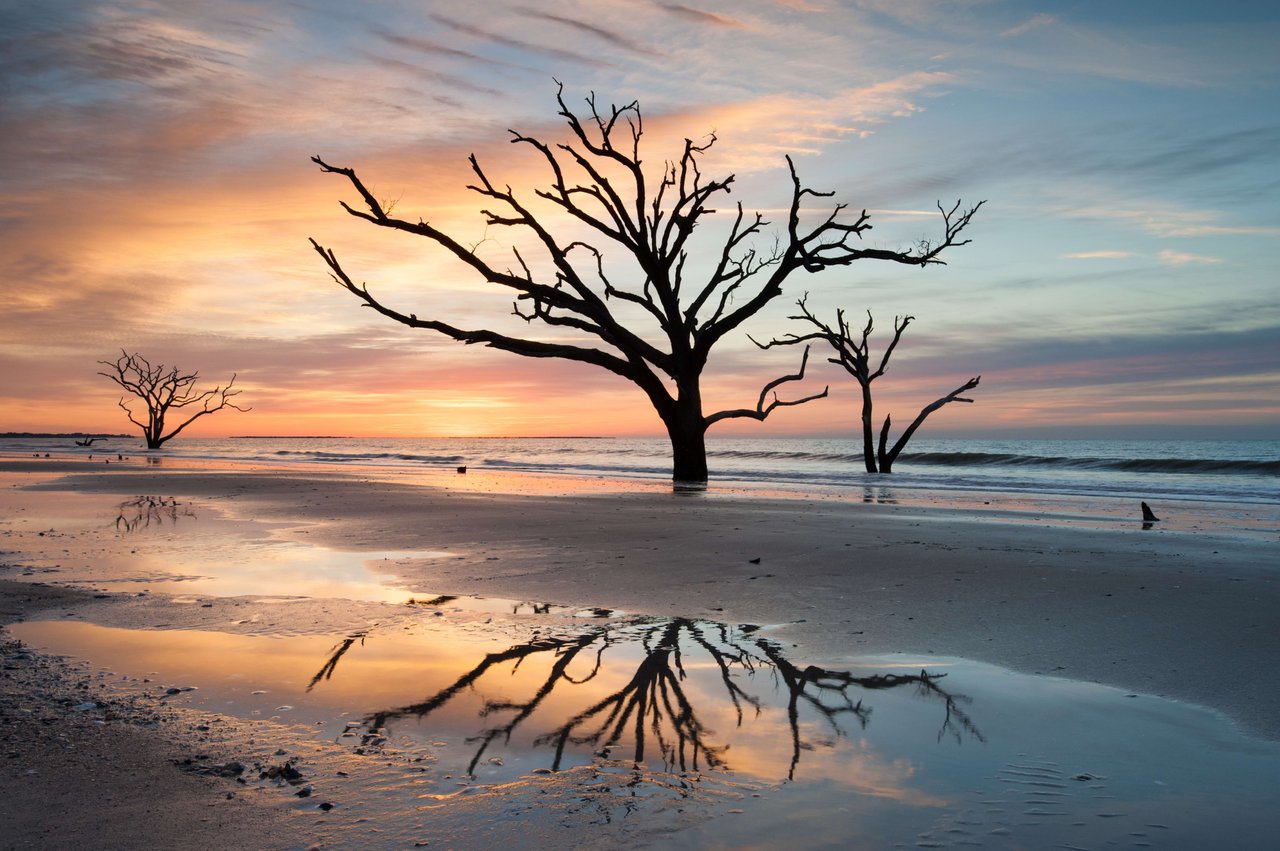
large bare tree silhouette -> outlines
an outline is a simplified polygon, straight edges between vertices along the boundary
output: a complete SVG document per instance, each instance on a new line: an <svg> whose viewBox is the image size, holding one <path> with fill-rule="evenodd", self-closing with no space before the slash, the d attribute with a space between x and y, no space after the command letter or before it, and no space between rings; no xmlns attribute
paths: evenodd
<svg viewBox="0 0 1280 851"><path fill-rule="evenodd" d="M871 227L868 212L846 216L846 204L836 204L815 215L805 205L833 195L803 186L792 159L786 157L792 188L784 226L769 245L768 221L734 204L727 234L705 247L695 247L694 231L733 188L735 177L711 178L702 172L702 159L717 140L713 133L701 144L686 139L680 156L653 175L643 170L640 148L644 122L638 102L601 109L592 95L582 116L566 106L561 85L556 95L560 115L568 124L571 142L556 145L512 130L512 142L529 146L546 166L549 182L526 198L489 176L473 154L468 160L477 182L468 186L487 206L480 211L487 226L514 229L513 242L529 237L539 257L513 248L511 266L495 265L469 244L434 227L427 218L399 218L390 203L379 200L355 170L312 157L322 171L346 178L361 199L361 207L341 203L347 213L378 226L423 237L456 258L482 279L514 293L513 314L542 328L545 335L515 336L494 330L465 328L444 319L387 303L349 275L333 250L311 240L336 281L375 312L407 326L533 358L560 358L594 365L631 381L648 397L671 441L673 479L679 482L707 482L705 434L712 425L730 419L764 419L777 409L823 398L825 391L785 400L776 392L781 385L804 378L807 350L798 371L766 383L753 406L704 412L702 378L714 347L783 292L783 284L797 271L815 273L866 259L918 266L941 264L944 250L969 242L960 236L978 208L942 210L941 235L904 250L862 246L861 239ZM538 202L550 203L566 222L533 211ZM570 333L545 337L546 329Z"/></svg>

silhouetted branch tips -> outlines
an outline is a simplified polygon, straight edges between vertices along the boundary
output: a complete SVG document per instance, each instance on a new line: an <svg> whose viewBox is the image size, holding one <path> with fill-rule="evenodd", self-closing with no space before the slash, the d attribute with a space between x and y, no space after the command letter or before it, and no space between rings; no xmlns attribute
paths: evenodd
<svg viewBox="0 0 1280 851"><path fill-rule="evenodd" d="M473 154L467 159L476 181L467 187L486 200L480 212L487 226L515 229L511 243L537 245L541 258L515 254L517 269L501 268L476 251L478 243L456 239L421 217L395 217L392 204L379 201L354 169L311 157L323 172L345 178L367 209L341 203L348 214L382 227L422 237L453 256L482 280L515 293L512 315L525 324L572 330L574 342L550 342L533 332L524 338L488 329L468 330L422 312L411 312L384 302L347 276L333 252L312 241L335 280L365 305L391 320L469 344L481 344L525 357L553 357L593 364L627 379L644 393L667 430L672 446L674 481L706 482L705 432L714 423L731 418L764 419L771 411L825 397L827 391L791 401L768 395L787 377L767 386L754 408L705 413L702 408L701 379L715 345L780 295L789 276L801 270L816 272L867 258L919 265L937 262L943 249L968 242L959 238L978 208L942 207L943 236L907 252L862 247L861 235L871 227L867 210L850 217L845 204L832 204L824 216L806 224L805 203L834 196L803 185L792 157L786 157L792 195L784 228L772 236L764 234L766 219L737 205L729 228L706 247L694 247L693 235L705 217L715 215L719 199L731 193L735 177L713 178L703 172L701 159L718 141L713 132L697 143L686 137L677 156L648 175L642 167L643 116L638 101L605 107L592 91L579 112L567 105L563 85L556 81L556 105L568 128L567 141L552 144L512 129L510 142L528 146L547 171L545 183L530 190L532 199L552 205L550 213L532 207L508 185L492 180ZM708 257L706 277L694 281L689 257ZM622 275L620 258L635 271Z"/></svg>
<svg viewBox="0 0 1280 851"><path fill-rule="evenodd" d="M127 393L117 401L130 422L142 429L148 448L157 449L199 418L228 408L247 413L250 409L231 401L243 391L234 388L236 373L227 383L204 391L197 391L194 386L199 378L199 372L183 373L175 366L154 365L140 354L128 352L122 349L121 356L114 361L98 361L108 369L97 373L119 385ZM136 418L129 397L147 409L144 419ZM171 413L179 422L175 427L170 420ZM188 415L187 408L195 410Z"/></svg>

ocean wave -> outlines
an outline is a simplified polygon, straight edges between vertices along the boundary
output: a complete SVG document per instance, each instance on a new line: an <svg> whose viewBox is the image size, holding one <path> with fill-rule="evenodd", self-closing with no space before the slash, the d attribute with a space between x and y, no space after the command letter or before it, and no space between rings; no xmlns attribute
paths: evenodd
<svg viewBox="0 0 1280 851"><path fill-rule="evenodd" d="M1129 458L950 451L936 452L903 453L898 460L899 465L915 464L942 467L1035 467L1065 470L1100 470L1120 472L1239 474L1280 475L1280 460L1189 458ZM724 459L771 461L781 462L846 464L861 465L863 457L862 453L826 453L777 450L709 450L707 456Z"/></svg>
<svg viewBox="0 0 1280 851"><path fill-rule="evenodd" d="M272 454L279 457L290 456L302 457L311 460L340 463L379 461L399 461L450 464L465 460L464 456L456 455L426 455L399 453L348 453L318 450L278 450Z"/></svg>
<svg viewBox="0 0 1280 851"><path fill-rule="evenodd" d="M544 472L597 473L631 475L665 475L670 473L670 467L664 464L659 466L611 463L602 457L586 463L574 464L557 461L553 463L534 460L527 461L496 457L480 459L478 466L504 470L534 472Z"/></svg>
<svg viewBox="0 0 1280 851"><path fill-rule="evenodd" d="M707 453L708 457L728 459L779 461L811 461L841 463L860 463L863 457L861 453L833 453L801 452L782 450L719 450L708 447Z"/></svg>
<svg viewBox="0 0 1280 851"><path fill-rule="evenodd" d="M899 459L899 463L957 467L1044 467L1062 469L1099 470L1127 472L1238 474L1280 475L1280 461L1233 459L1167 458L1123 458L1047 456L995 453L949 452L927 452L915 454L903 454Z"/></svg>

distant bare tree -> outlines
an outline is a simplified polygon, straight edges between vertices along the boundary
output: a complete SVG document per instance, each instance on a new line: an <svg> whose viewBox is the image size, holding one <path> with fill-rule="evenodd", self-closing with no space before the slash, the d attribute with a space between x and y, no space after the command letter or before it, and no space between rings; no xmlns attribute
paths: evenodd
<svg viewBox="0 0 1280 851"><path fill-rule="evenodd" d="M761 348L823 340L837 353L827 361L841 366L856 379L861 389L862 403L861 414L865 468L868 473L890 473L894 463L911 438L931 413L952 402L973 402L960 394L978 387L981 376L972 378L954 390L924 407L891 447L887 446L892 417L886 415L877 443L875 439L873 417L872 382L883 375L904 331L913 320L913 316L895 317L893 337L877 362L873 365L869 339L874 326L871 311L867 312L867 322L859 336L855 337L842 309L837 310L835 327L819 320L807 309L807 296L796 303L802 312L789 319L803 321L817 329L805 334L790 334L763 344L753 340Z"/></svg>
<svg viewBox="0 0 1280 851"><path fill-rule="evenodd" d="M775 409L822 398L827 391L784 401L775 392L779 385L804 378L804 369L766 383L753 407L704 413L701 380L714 346L782 293L783 283L796 271L816 272L867 258L917 266L940 264L943 250L969 242L959 237L977 208L943 210L941 236L902 251L859 246L863 234L871 228L866 210L842 222L845 204L836 204L802 225L805 203L833 195L804 187L789 156L791 195L784 229L766 248L755 245L769 223L758 213L747 213L740 202L731 213L726 236L696 253L690 238L718 198L731 192L734 175L715 180L702 173L701 159L717 140L713 134L702 145L686 139L679 159L666 162L660 172L647 174L641 164L642 115L637 102L600 110L593 96L587 99L588 112L580 117L565 105L562 86L556 95L561 115L569 124L571 143L555 145L512 131L512 142L530 146L548 168L548 184L522 199L508 186L492 181L473 155L468 159L478 182L467 187L492 206L480 211L487 225L516 229L536 242L545 272L515 249L511 267L495 266L462 241L437 229L426 218L393 216L392 205L379 201L352 168L334 166L313 156L322 171L344 177L359 195L363 209L341 203L348 214L382 227L421 236L453 255L483 280L515 292L514 314L527 322L571 331L587 344L461 328L435 316L424 317L387 304L349 276L332 250L311 241L338 283L379 314L409 327L430 330L466 344L480 344L530 358L558 358L592 364L629 380L644 392L667 430L672 448L675 481L707 482L705 434L712 425L731 418L765 419ZM572 219L569 236L559 236L528 204L547 202ZM692 256L706 257L706 277L697 279ZM611 247L624 260L627 270L605 250ZM619 311L638 310L637 317L624 319ZM585 227L592 241L577 237Z"/></svg>
<svg viewBox="0 0 1280 851"><path fill-rule="evenodd" d="M98 361L110 370L97 373L114 382L142 403L146 409L145 422L135 417L127 397L122 396L119 403L131 422L141 428L149 450L159 448L197 419L227 408L245 412L251 409L239 407L230 400L242 392L233 388L235 374L226 385L200 392L194 390L199 372L183 373L175 366L153 365L140 354L123 351L116 361ZM166 433L172 419L182 421Z"/></svg>

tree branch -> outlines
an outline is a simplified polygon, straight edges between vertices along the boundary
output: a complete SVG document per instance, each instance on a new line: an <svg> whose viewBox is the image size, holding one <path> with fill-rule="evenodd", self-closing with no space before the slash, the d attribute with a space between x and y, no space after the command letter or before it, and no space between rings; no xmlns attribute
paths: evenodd
<svg viewBox="0 0 1280 851"><path fill-rule="evenodd" d="M889 472L886 466L890 468L917 429L922 425L928 416L940 408L952 402L972 403L974 399L962 397L960 394L976 388L979 384L981 376L975 376L954 390L924 407L909 426L899 437L887 454L882 454L881 465L881 472Z"/></svg>
<svg viewBox="0 0 1280 851"><path fill-rule="evenodd" d="M828 395L829 387L825 387L820 393L793 400L781 400L775 392L772 400L766 404L769 393L784 383L803 380L810 348L806 347L800 368L796 374L783 376L770 382L762 389L755 409L723 410L707 417L705 423L709 426L724 419L737 418L746 418L764 421L775 408L796 406L819 399L824 398Z"/></svg>

